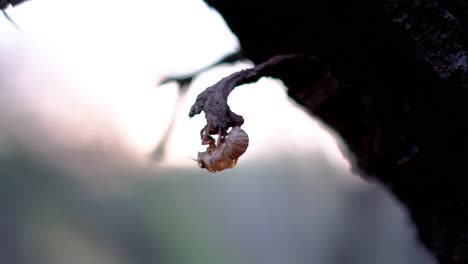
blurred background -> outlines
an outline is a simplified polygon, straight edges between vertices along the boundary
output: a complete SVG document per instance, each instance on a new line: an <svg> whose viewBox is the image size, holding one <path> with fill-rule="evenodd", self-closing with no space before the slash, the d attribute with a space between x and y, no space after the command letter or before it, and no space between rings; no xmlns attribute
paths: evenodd
<svg viewBox="0 0 468 264"><path fill-rule="evenodd" d="M189 120L188 112L198 93L233 72L252 66L248 61L220 65L198 75L178 106L178 88L175 83L159 84L165 77L190 74L213 63L239 48L238 43L219 15L200 0L102 1L43 0L30 1L6 10L18 27L0 17L0 263L16 264L113 263L348 263L433 263L432 258L418 242L415 231L405 209L385 189L350 172L350 157L344 157L338 149L345 146L331 131L288 98L280 81L264 78L258 82L237 88L228 99L231 109L245 118L244 130L250 135L250 147L240 159L236 168L213 174L199 168L191 158L206 147L200 145L199 131L206 124L202 114ZM156 160L153 153L171 126L164 154Z"/></svg>

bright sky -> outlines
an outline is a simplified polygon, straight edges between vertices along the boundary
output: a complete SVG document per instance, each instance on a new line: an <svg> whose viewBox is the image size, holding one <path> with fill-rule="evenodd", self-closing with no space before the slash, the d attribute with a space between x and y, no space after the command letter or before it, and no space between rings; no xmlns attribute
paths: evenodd
<svg viewBox="0 0 468 264"><path fill-rule="evenodd" d="M92 0L77 1L69 0L42 0L26 2L7 11L22 30L17 32L5 19L0 18L0 58L8 58L9 79L17 89L12 92L21 94L20 98L50 119L62 119L66 133L76 133L76 129L69 128L80 124L80 136L98 134L99 123L111 126L119 137L137 153L146 154L152 150L167 126L176 101L176 85L170 84L156 88L158 81L166 75L189 73L207 65L236 49L238 40L231 33L220 16L200 0L156 0L152 1ZM327 134L304 112L287 97L281 82L263 78L258 83L239 88L230 96L230 104L233 111L244 116L247 121L243 127L249 134L251 143L244 159L252 159L278 151L323 150L335 158L340 156L331 136ZM203 114L190 120L187 115L189 107L194 101L197 94L223 77L251 65L246 63L240 63L233 66L222 66L205 73L195 80L180 111L170 141L166 163L193 166L193 162L187 156L196 156L197 151L203 150L199 140L199 132L205 123Z"/></svg>

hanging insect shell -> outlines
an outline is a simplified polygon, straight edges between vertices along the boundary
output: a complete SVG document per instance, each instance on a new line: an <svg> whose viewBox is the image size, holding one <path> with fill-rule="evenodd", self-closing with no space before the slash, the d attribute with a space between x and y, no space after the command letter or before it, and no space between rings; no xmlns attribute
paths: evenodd
<svg viewBox="0 0 468 264"><path fill-rule="evenodd" d="M211 172L221 171L225 169L232 168L236 166L237 161L242 154L244 154L248 147L249 143L249 138L247 133L239 127L233 127L226 137L224 139L218 140L217 144L211 144L205 152L199 152L197 160L198 164L201 168L205 168Z"/></svg>

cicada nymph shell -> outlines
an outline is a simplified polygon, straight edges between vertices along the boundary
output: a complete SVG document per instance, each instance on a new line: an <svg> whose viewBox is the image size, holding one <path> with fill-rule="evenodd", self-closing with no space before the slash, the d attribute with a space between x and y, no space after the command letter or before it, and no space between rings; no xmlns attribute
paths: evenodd
<svg viewBox="0 0 468 264"><path fill-rule="evenodd" d="M213 139L205 152L199 152L197 160L198 164L201 168L206 168L208 171L213 172L220 171L226 169L235 167L238 159L248 149L249 139L247 133L239 127L233 127L226 137L219 137L217 142L215 143Z"/></svg>

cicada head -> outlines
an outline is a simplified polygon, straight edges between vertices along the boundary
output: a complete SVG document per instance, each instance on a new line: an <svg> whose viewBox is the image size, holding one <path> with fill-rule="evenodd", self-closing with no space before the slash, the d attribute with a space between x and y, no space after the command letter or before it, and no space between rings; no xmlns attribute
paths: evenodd
<svg viewBox="0 0 468 264"><path fill-rule="evenodd" d="M226 169L235 167L237 159L233 159L229 157L226 153L227 147L227 143L223 142L215 149L211 151L199 152L197 159L198 165L200 168L204 168L211 172L221 171Z"/></svg>
<svg viewBox="0 0 468 264"><path fill-rule="evenodd" d="M198 156L196 161L197 161L199 167L202 168L207 168L205 160L206 160L206 156L209 154L206 152L198 152Z"/></svg>

